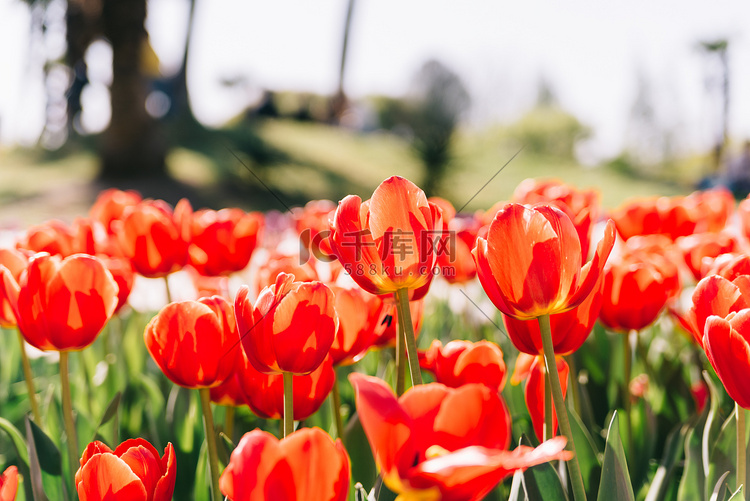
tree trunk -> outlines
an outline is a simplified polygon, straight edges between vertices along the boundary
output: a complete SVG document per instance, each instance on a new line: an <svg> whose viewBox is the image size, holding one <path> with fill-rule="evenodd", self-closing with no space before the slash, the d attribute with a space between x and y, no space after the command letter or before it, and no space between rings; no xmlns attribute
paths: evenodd
<svg viewBox="0 0 750 501"><path fill-rule="evenodd" d="M113 81L110 89L112 114L108 129L103 134L101 148L101 178L117 178L158 177L166 175L165 157L166 153L166 142L157 123L146 111L145 104L148 91L148 83L141 70L141 52L148 37L144 25L146 14L146 0L104 0L102 9L103 33L110 42L113 50Z"/></svg>

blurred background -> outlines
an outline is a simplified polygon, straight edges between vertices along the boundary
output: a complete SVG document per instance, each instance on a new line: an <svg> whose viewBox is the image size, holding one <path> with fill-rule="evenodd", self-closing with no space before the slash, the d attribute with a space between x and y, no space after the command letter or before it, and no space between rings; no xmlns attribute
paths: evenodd
<svg viewBox="0 0 750 501"><path fill-rule="evenodd" d="M744 197L750 181L750 51L746 22L750 17L750 2L677 0L616 2L531 0L526 2L419 0L275 0L0 0L0 223L4 228L85 214L100 189L116 185L173 202L187 195L196 208L235 205L250 209L280 209L322 197L337 200L352 192L365 198L387 176L399 174L466 210L485 208L509 196L522 178L551 175L581 187L599 186L605 207L614 207L630 196L683 193L722 183Z"/></svg>

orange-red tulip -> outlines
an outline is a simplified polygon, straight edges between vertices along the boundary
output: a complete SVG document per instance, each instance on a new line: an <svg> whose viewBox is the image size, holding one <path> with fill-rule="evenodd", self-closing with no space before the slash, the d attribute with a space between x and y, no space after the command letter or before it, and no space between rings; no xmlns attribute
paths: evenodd
<svg viewBox="0 0 750 501"><path fill-rule="evenodd" d="M592 293L579 305L571 310L560 313L550 315L550 326L554 353L561 355L565 355L576 351L585 341L591 332L600 312L602 303L602 287L603 281L601 278ZM540 328L537 320L522 320L503 314L503 319L509 338L518 350L529 355L541 355L543 351Z"/></svg>
<svg viewBox="0 0 750 501"><path fill-rule="evenodd" d="M600 194L594 190L580 190L559 180L553 179L541 180L530 178L521 182L514 191L512 201L527 205L546 204L552 205L560 209L568 215L573 223L579 236L581 246L582 258L585 262L588 258L592 232L594 224L598 221L600 212Z"/></svg>
<svg viewBox="0 0 750 501"><path fill-rule="evenodd" d="M101 234L97 235L97 227L99 223L89 219L77 218L71 227L59 220L50 220L42 224L30 227L16 245L20 249L28 250L34 253L43 252L64 257L79 253L83 253L93 255L97 253L97 238L104 238L104 230L99 225L98 230Z"/></svg>
<svg viewBox="0 0 750 501"><path fill-rule="evenodd" d="M144 333L145 344L153 359L165 375L175 383L183 387L196 389L216 387L229 377L235 365L239 347L239 338L232 305L220 295L193 301L174 302L167 305L149 322Z"/></svg>
<svg viewBox="0 0 750 501"><path fill-rule="evenodd" d="M750 254L737 254L729 253L718 256L707 270L704 276L716 275L720 275L731 281L742 275L750 275Z"/></svg>
<svg viewBox="0 0 750 501"><path fill-rule="evenodd" d="M121 219L126 208L137 205L142 201L141 195L137 192L132 190L124 191L112 188L101 192L92 206L89 211L89 215L103 224L108 233L113 233L112 222Z"/></svg>
<svg viewBox="0 0 750 501"><path fill-rule="evenodd" d="M245 434L231 455L229 464L220 477L220 491L232 501L345 501L348 496L350 480L349 458L340 440L333 441L325 432L318 428L303 428L280 440L269 433L258 429Z"/></svg>
<svg viewBox="0 0 750 501"><path fill-rule="evenodd" d="M248 300L249 288L242 285L235 299L235 310L243 348L250 362L258 371L268 374L288 372L300 375L311 373L323 362L334 340L339 321L335 309L334 295L328 287L320 282L294 282L294 276L280 273L274 285L263 289L254 305Z"/></svg>
<svg viewBox="0 0 750 501"><path fill-rule="evenodd" d="M422 368L432 371L437 382L453 388L457 388L465 384L476 383L483 384L496 391L501 391L505 384L506 376L506 367L500 347L493 343L484 340L474 343L462 340L452 340L444 346L439 340L434 340L430 347L420 358L420 364Z"/></svg>
<svg viewBox="0 0 750 501"><path fill-rule="evenodd" d="M735 198L731 191L726 188L718 187L702 191L697 191L686 197L686 201L690 204L694 206L698 214L698 220L695 231L698 232L718 232L725 228L735 209Z"/></svg>
<svg viewBox="0 0 750 501"><path fill-rule="evenodd" d="M162 277L180 269L187 263L190 238L191 208L188 200L182 199L173 211L169 205L162 201L144 201L136 205L125 208L121 219L111 222L118 239L119 246L124 256L130 259L136 271L140 274L151 278Z"/></svg>
<svg viewBox="0 0 750 501"><path fill-rule="evenodd" d="M421 290L417 299L423 297L432 279L436 260L436 241L443 238L443 227L440 208L428 201L423 191L406 179L396 176L384 180L374 192L371 199L363 203L358 196L349 195L340 202L332 221L330 238L332 249L346 270L363 289L374 294L393 293L400 289Z"/></svg>
<svg viewBox="0 0 750 501"><path fill-rule="evenodd" d="M8 284L17 284L23 271L27 268L30 257L25 251L9 248L2 248L0 251L0 326L5 328L14 327L17 325L14 309L5 292L5 280L2 275L9 274L9 280Z"/></svg>
<svg viewBox="0 0 750 501"><path fill-rule="evenodd" d="M726 232L714 233L704 232L678 238L675 243L677 247L681 252L688 268L692 274L695 280L699 280L705 276L704 274L711 266L716 257L724 254L737 252L740 247L739 241L732 235Z"/></svg>
<svg viewBox="0 0 750 501"><path fill-rule="evenodd" d="M255 414L262 418L273 419L281 419L283 415L283 376L278 374L263 374L254 369L245 356L241 356L236 371L237 384L243 400ZM310 375L293 375L293 414L294 420L304 420L316 412L326 400L333 387L336 377L330 357L326 357L322 363Z"/></svg>
<svg viewBox="0 0 750 501"><path fill-rule="evenodd" d="M741 407L750 409L750 379L746 376L750 371L750 309L745 309L730 313L724 318L717 316L711 316L706 320L703 338L703 346L710 362L731 398Z"/></svg>
<svg viewBox="0 0 750 501"><path fill-rule="evenodd" d="M476 275L476 267L471 252L475 245L477 236L482 224L480 219L475 217L456 217L455 209L449 201L436 197L432 197L428 200L441 208L445 234L444 238L437 252L437 261L442 276L450 283L463 283L473 279Z"/></svg>
<svg viewBox="0 0 750 501"><path fill-rule="evenodd" d="M356 286L352 288L346 288L338 286L331 287L335 297L335 308L340 322L330 351L335 366L351 365L361 359L373 344L377 336L376 326L382 310L382 300L377 296L368 293Z"/></svg>
<svg viewBox="0 0 750 501"><path fill-rule="evenodd" d="M605 326L620 331L640 330L653 323L665 307L668 301L679 293L680 285L677 266L672 261L654 253L633 251L626 252L608 261L605 270L603 292L603 301L600 313L600 319ZM637 236L630 240L637 240Z"/></svg>
<svg viewBox="0 0 750 501"><path fill-rule="evenodd" d="M139 438L127 440L121 444L113 451L104 443L97 441L90 443L85 450L80 460L80 467L75 475L76 488L80 501L168 501L172 499L176 478L176 460L173 446L170 442L161 457L156 449L146 440Z"/></svg>
<svg viewBox="0 0 750 501"><path fill-rule="evenodd" d="M392 491L404 495L404 499L439 499L443 501L472 501L481 499L500 481L514 471L554 459L568 459L570 455L564 452L565 439L550 440L536 449L521 446L513 451L506 450L510 442L510 417L507 408L498 393L481 384L468 384L454 390L436 382L411 388L398 399L381 379L354 373L349 377L355 389L357 411L384 481Z"/></svg>
<svg viewBox="0 0 750 501"><path fill-rule="evenodd" d="M194 213L192 218L191 233L191 242L189 248L189 263L202 275L211 276L226 275L244 269L248 264L252 254L256 247L263 220L261 213L247 213L238 208L217 210L201 210Z"/></svg>
<svg viewBox="0 0 750 501"><path fill-rule="evenodd" d="M9 273L3 273L2 295L6 298L13 309L19 329L28 343L39 349L61 351L80 350L91 344L114 312L117 305L118 287L111 274L99 259L85 254L75 254L64 259L43 252L32 257L17 283Z"/></svg>
<svg viewBox="0 0 750 501"><path fill-rule="evenodd" d="M622 206L611 213L610 217L614 220L619 234L626 240L636 235L662 234L673 240L681 236L690 235L696 231L701 215L693 200L688 200L684 197L660 197L654 198L634 200L627 202Z"/></svg>
<svg viewBox="0 0 750 501"><path fill-rule="evenodd" d="M692 334L694 340L698 345L702 346L705 330L706 321L710 316L715 315L723 318L731 313L750 307L750 275L741 275L731 281L719 275L711 275L701 280L693 291L692 300L692 305L685 315L681 315L677 312L673 311L682 327Z"/></svg>
<svg viewBox="0 0 750 501"><path fill-rule="evenodd" d="M300 242L304 249L308 250L318 259L326 261L330 261L336 258L331 248L329 237L330 236L329 221L333 216L336 209L336 205L333 201L327 200L314 200L307 203L304 208L295 208L292 210L296 226L296 230L300 237Z"/></svg>
<svg viewBox="0 0 750 501"><path fill-rule="evenodd" d="M541 441L543 441L545 420L545 380L547 373L545 363L542 356L532 356L521 352L517 358L515 367L511 382L516 384L525 379L524 397L536 436ZM567 393L569 370L569 366L562 357L555 356L562 391L563 399ZM557 435L558 423L556 410L552 404L552 429L551 436Z"/></svg>
<svg viewBox="0 0 750 501"><path fill-rule="evenodd" d="M498 212L489 228L487 239L479 238L473 252L480 280L485 291L498 309L505 314L521 319L531 319L547 314L560 313L571 309L582 303L594 290L615 240L615 230L612 222L608 222L602 239L592 260L582 266L580 240L571 219L557 208L546 206L529 207L517 204L508 204Z"/></svg>
<svg viewBox="0 0 750 501"><path fill-rule="evenodd" d="M135 273L130 261L124 258L118 257L110 257L103 255L98 255L99 258L110 272L118 287L118 302L115 311L116 314L126 303L129 297L133 287L135 279Z"/></svg>
<svg viewBox="0 0 750 501"><path fill-rule="evenodd" d="M18 472L16 466L9 466L0 476L0 501L14 501L16 497L18 485Z"/></svg>

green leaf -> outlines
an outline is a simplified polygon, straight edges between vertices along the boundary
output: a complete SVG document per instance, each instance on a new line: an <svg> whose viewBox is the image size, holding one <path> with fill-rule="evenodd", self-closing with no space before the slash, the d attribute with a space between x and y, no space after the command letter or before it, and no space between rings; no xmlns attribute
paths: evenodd
<svg viewBox="0 0 750 501"><path fill-rule="evenodd" d="M169 401L167 405L167 422L171 425L174 430L178 447L183 451L188 453L193 451L196 431L196 427L199 421L199 415L197 397L197 392L192 391L175 385L169 396Z"/></svg>
<svg viewBox="0 0 750 501"><path fill-rule="evenodd" d="M104 425L114 418L119 409L119 405L121 400L122 394L121 392L117 392L108 405L97 427L97 431Z"/></svg>
<svg viewBox="0 0 750 501"><path fill-rule="evenodd" d="M619 420L616 411L613 415L608 431L606 444L602 466L602 472L598 494L598 499L614 501L636 501L628 472L628 468L620 436L619 427Z"/></svg>
<svg viewBox="0 0 750 501"><path fill-rule="evenodd" d="M235 448L235 444L231 440L225 433L221 432L220 431L219 436L220 440L217 441L217 446L219 458L220 462L224 465L228 465L230 460L231 454Z"/></svg>
<svg viewBox="0 0 750 501"><path fill-rule="evenodd" d="M667 439L663 456L659 466L649 488L645 501L656 501L665 499L665 495L671 483L670 481L675 469L676 463L682 458L686 434L691 430L689 426L687 424L679 426L671 432Z"/></svg>
<svg viewBox="0 0 750 501"><path fill-rule="evenodd" d="M49 501L46 496L42 479L42 472L40 464L31 424L31 421L27 416L26 421L26 428L28 444L29 465L30 475L30 481L32 488L34 499L37 501Z"/></svg>
<svg viewBox="0 0 750 501"><path fill-rule="evenodd" d="M735 469L736 447L736 417L734 412L724 423L719 432L711 451L706 479L706 488L709 489L720 484L721 480L726 478L726 482L731 485L735 485L736 474Z"/></svg>
<svg viewBox="0 0 750 501"><path fill-rule="evenodd" d="M62 473L62 462L61 453L52 440L44 432L39 426L27 417L27 432L31 431L36 452L39 459L40 466L43 471L55 476L60 476Z"/></svg>
<svg viewBox="0 0 750 501"><path fill-rule="evenodd" d="M1 417L0 418L0 428L8 434L14 446L18 459L23 462L25 466L29 466L29 456L27 450L26 442L18 429L11 423L7 420Z"/></svg>
<svg viewBox="0 0 750 501"><path fill-rule="evenodd" d="M361 482L366 489L371 489L375 482L378 475L373 455L371 451L370 446L356 411L345 427L343 441L347 451L349 451L350 457L352 477L353 482Z"/></svg>
<svg viewBox="0 0 750 501"><path fill-rule="evenodd" d="M567 496L557 472L548 461L546 462L526 469L523 474L523 483L526 494L529 499L543 499L546 501L567 501ZM522 445L531 446L529 439L524 434L520 441Z"/></svg>
<svg viewBox="0 0 750 501"><path fill-rule="evenodd" d="M194 489L195 487L194 497L195 501L211 501L210 492L210 483L208 471L208 463L207 442L204 441L200 450L195 474L195 478Z"/></svg>
<svg viewBox="0 0 750 501"><path fill-rule="evenodd" d="M601 474L601 465L599 457L600 453L598 448L595 443L593 438L580 419L573 408L569 408L570 423L573 436L573 440L576 445L576 451L585 487L588 497L593 498L599 487L599 481Z"/></svg>
<svg viewBox="0 0 750 501"><path fill-rule="evenodd" d="M705 476L701 454L702 450L702 433L704 429L709 410L707 405L696 423L688 432L685 441L685 457L684 468L678 491L677 498L678 501L703 501L704 497L705 483Z"/></svg>
<svg viewBox="0 0 750 501"><path fill-rule="evenodd" d="M720 417L721 401L719 394L713 379L710 376L707 371L703 371L703 377L707 384L709 391L709 410L702 438L702 453L703 469L708 475L709 467L709 463L713 449L722 426L722 418Z"/></svg>

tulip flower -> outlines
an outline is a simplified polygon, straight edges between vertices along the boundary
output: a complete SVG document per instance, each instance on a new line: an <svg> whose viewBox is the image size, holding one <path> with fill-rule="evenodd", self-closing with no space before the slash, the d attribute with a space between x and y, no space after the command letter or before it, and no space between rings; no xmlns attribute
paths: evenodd
<svg viewBox="0 0 750 501"><path fill-rule="evenodd" d="M257 429L245 434L231 455L229 462L220 479L221 492L231 501L301 501L305 500L326 501L346 501L349 492L350 476L349 458L340 440L334 441L320 428L303 428L280 440L267 432Z"/></svg>
<svg viewBox="0 0 750 501"><path fill-rule="evenodd" d="M335 309L334 295L328 287L320 282L294 282L294 275L281 273L273 286L264 288L253 306L248 298L249 290L247 286L241 287L235 299L236 316L243 347L250 362L258 371L269 374L288 372L296 374L308 374L320 365L327 354L334 340L339 321Z"/></svg>
<svg viewBox="0 0 750 501"><path fill-rule="evenodd" d="M150 278L163 277L182 268L188 262L188 248L190 241L190 227L192 210L188 201L183 198L173 211L164 201L144 201L136 205L125 208L121 219L112 222L112 227L118 239L119 246L126 258L130 259L136 272Z"/></svg>
<svg viewBox="0 0 750 501"><path fill-rule="evenodd" d="M545 315L567 311L579 305L593 291L614 243L614 224L609 222L592 260L582 267L580 241L570 218L558 209L548 206L528 207L517 204L508 204L498 212L491 225L486 239L479 237L473 253L477 265L478 275L485 291L498 309L505 314L520 319L532 319Z"/></svg>
<svg viewBox="0 0 750 501"><path fill-rule="evenodd" d="M735 209L735 198L731 191L724 187L718 187L705 190L695 191L686 197L686 201L695 208L698 215L698 219L695 230L696 233L703 232L720 232L725 228Z"/></svg>
<svg viewBox="0 0 750 501"><path fill-rule="evenodd" d="M350 194L340 202L331 223L331 235L330 240L333 251L342 263L345 269L362 288L373 294L393 293L401 289L415 290L429 285L436 260L435 240L442 236L443 229L440 208L428 201L422 190L404 178L393 176L383 181L374 192L371 199L363 203L359 197Z"/></svg>
<svg viewBox="0 0 750 501"><path fill-rule="evenodd" d="M612 329L624 331L638 331L653 323L671 298L675 297L681 289L677 267L674 263L660 255L632 250L609 260L605 268L603 288L603 302L599 316L603 324ZM629 241L638 239L634 237Z"/></svg>
<svg viewBox="0 0 750 501"><path fill-rule="evenodd" d="M444 243L437 252L437 262L444 279L450 283L464 283L473 279L476 275L476 267L471 252L475 245L477 235L481 227L481 221L475 217L456 217L456 211L449 201L437 197L432 197L428 200L441 208L445 234Z"/></svg>
<svg viewBox="0 0 750 501"><path fill-rule="evenodd" d="M699 280L705 276L704 273L712 264L715 259L721 255L738 251L740 246L739 242L736 237L728 233L723 232L721 233L700 233L678 238L675 243L677 247L682 253L686 264L695 279Z"/></svg>
<svg viewBox="0 0 750 501"><path fill-rule="evenodd" d="M737 481L736 486L745 485L746 470L745 409L750 408L750 387L748 383L747 374L750 369L750 309L745 308L737 312L731 312L725 317L711 316L706 320L703 338L703 344L707 357L730 397L735 401L736 423L736 442L737 458L736 463Z"/></svg>
<svg viewBox="0 0 750 501"><path fill-rule="evenodd" d="M301 264L299 256L288 256L275 253L271 253L267 260L260 264L255 274L255 280L250 289L257 294L265 287L274 285L278 276L282 272L289 275L294 275L295 281L304 282L321 281L316 270L309 260Z"/></svg>
<svg viewBox="0 0 750 501"><path fill-rule="evenodd" d="M16 466L9 466L0 476L0 501L14 501L16 497L18 485L18 472Z"/></svg>
<svg viewBox="0 0 750 501"><path fill-rule="evenodd" d="M150 354L163 373L174 383L187 388L199 389L217 386L228 378L234 366L238 351L239 338L232 305L220 295L207 298L171 303L163 308L148 324L144 333L144 341Z"/></svg>
<svg viewBox="0 0 750 501"><path fill-rule="evenodd" d="M171 443L167 445L163 456L146 440L138 438L127 440L122 443L113 451L104 443L97 441L90 443L85 450L80 460L80 467L75 475L75 485L80 501L168 501L172 499L176 478L176 464L174 448Z"/></svg>
<svg viewBox="0 0 750 501"><path fill-rule="evenodd" d="M327 200L314 200L307 203L304 208L294 208L292 211L296 226L296 230L300 237L300 242L304 249L308 251L319 260L328 261L336 259L331 248L329 237L330 236L329 221L334 214L336 209L336 205L333 201Z"/></svg>
<svg viewBox="0 0 750 501"><path fill-rule="evenodd" d="M507 408L498 393L481 384L468 384L455 389L436 383L413 387L398 399L384 382L376 378L355 373L349 376L355 389L357 410L384 482L391 490L402 495L397 499L440 499L444 501L472 501L481 499L502 479L517 470L554 459L567 459L571 456L563 451L565 439L560 438L544 443L537 449L521 446L513 451L506 450L510 442L510 417Z"/></svg>
<svg viewBox="0 0 750 501"><path fill-rule="evenodd" d="M124 191L112 188L103 191L98 195L97 199L89 211L89 215L103 224L107 232L111 234L116 230L112 226L113 221L122 219L126 209L130 207L138 205L142 200L141 194L133 190Z"/></svg>
<svg viewBox="0 0 750 501"><path fill-rule="evenodd" d="M499 346L488 341L481 341L474 343L468 341L458 340L451 341L444 346L439 340L434 340L429 348L419 360L422 367L433 372L437 382L452 388L457 388L465 384L477 383L482 384L496 391L501 391L505 384L506 374L506 368L503 358L503 353Z"/></svg>
<svg viewBox="0 0 750 501"><path fill-rule="evenodd" d="M197 211L192 215L191 234L191 242L189 248L189 262L201 275L212 276L227 275L245 268L248 264L257 244L263 220L262 215L258 213L247 213L239 209L223 209L218 211L208 210Z"/></svg>
<svg viewBox="0 0 750 501"><path fill-rule="evenodd" d="M674 240L681 236L694 234L700 218L700 213L693 202L682 197L657 197L659 198L640 199L629 201L609 215L615 222L618 232L624 240L636 235L662 234Z"/></svg>
<svg viewBox="0 0 750 501"><path fill-rule="evenodd" d="M692 299L692 305L685 315L681 315L676 310L672 312L677 318L681 326L692 335L694 340L699 346L703 347L706 320L711 316L715 315L723 318L732 313L750 307L750 275L740 275L731 281L719 275L711 275L699 281L693 292Z"/></svg>
<svg viewBox="0 0 750 501"><path fill-rule="evenodd" d="M742 275L750 275L750 254L744 253L727 253L719 256L714 259L710 266L706 268L704 276L719 275L731 281Z"/></svg>
<svg viewBox="0 0 750 501"><path fill-rule="evenodd" d="M560 209L569 216L575 227L580 239L582 257L584 261L588 259L591 236L594 224L598 221L600 210L600 194L594 190L580 190L559 180L552 179L542 180L530 178L521 182L514 191L512 198L513 202L529 205L544 204L552 205Z"/></svg>
<svg viewBox="0 0 750 501"><path fill-rule="evenodd" d="M536 436L540 441L556 435L558 427L558 417L554 406L550 405L551 417L547 420L545 387L546 369L543 358L539 356L533 356L522 353L518 356L511 383L516 384L523 380L527 380L523 391L525 400ZM563 398L566 395L569 375L569 366L562 357L555 357L558 375L562 385ZM545 427L550 430L545 434Z"/></svg>

